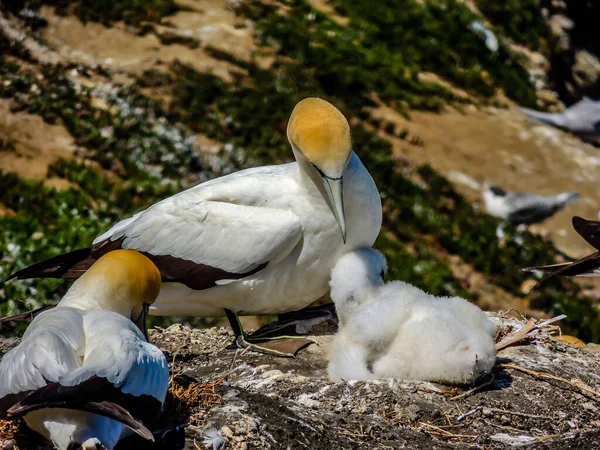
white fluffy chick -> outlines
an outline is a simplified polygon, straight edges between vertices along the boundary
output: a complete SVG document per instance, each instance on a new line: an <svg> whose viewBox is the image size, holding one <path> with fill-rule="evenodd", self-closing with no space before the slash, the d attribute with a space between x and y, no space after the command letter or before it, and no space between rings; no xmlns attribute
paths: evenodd
<svg viewBox="0 0 600 450"><path fill-rule="evenodd" d="M332 343L328 373L331 381L394 378L464 384L471 383L484 373L489 373L494 365L496 353L493 340L496 330L493 324L480 309L462 298L454 297L435 297L407 283L399 281L384 283L383 276L387 268L384 256L372 248L363 248L342 256L338 261L331 274L331 297L335 303L339 319L339 330Z"/></svg>

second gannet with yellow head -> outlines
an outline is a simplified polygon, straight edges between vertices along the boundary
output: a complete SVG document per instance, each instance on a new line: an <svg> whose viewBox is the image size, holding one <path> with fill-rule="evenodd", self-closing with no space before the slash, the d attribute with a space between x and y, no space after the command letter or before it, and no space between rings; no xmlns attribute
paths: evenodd
<svg viewBox="0 0 600 450"><path fill-rule="evenodd" d="M290 117L287 134L297 162L247 169L203 183L164 200L118 223L96 239L91 247L56 257L25 269L12 276L18 278L45 277L78 278L102 253L119 248L134 249L147 255L160 269L163 285L160 295L149 311L155 315L219 317L227 313L240 345L249 344L237 320L237 314L276 314L301 309L328 293L329 271L341 255L356 248L372 246L379 232L382 218L380 197L372 178L352 149L349 123L341 112L328 102L317 98L307 98L296 105Z"/></svg>
<svg viewBox="0 0 600 450"><path fill-rule="evenodd" d="M160 350L146 341L144 334L132 321L136 321L144 331L147 308L157 296L161 287L160 272L149 259L137 252L129 250L118 250L104 255L77 280L54 309L40 313L28 327L19 345L6 353L0 362L0 417L6 419L23 417L29 427L46 437L58 450L111 450L121 438L134 432L151 441L153 436L144 424L157 418L160 412L168 389L169 373L167 362Z"/></svg>

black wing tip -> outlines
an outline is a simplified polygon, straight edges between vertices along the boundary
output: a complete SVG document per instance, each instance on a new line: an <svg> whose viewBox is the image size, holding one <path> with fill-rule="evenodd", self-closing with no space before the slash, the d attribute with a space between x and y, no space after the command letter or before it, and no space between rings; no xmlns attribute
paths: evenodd
<svg viewBox="0 0 600 450"><path fill-rule="evenodd" d="M22 269L12 274L7 278L4 280L4 284L5 283L9 282L13 280L18 280L27 279L27 277L23 274L30 268L28 267L24 269Z"/></svg>
<svg viewBox="0 0 600 450"><path fill-rule="evenodd" d="M90 247L79 249L53 257L31 265L12 274L4 282L8 282L15 279L19 280L35 278L61 278L71 268L79 262L90 256L92 249Z"/></svg>

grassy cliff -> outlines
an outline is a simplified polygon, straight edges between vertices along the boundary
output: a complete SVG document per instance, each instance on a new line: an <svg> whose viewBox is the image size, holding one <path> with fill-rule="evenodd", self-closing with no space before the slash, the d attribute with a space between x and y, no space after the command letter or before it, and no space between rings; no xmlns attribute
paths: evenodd
<svg viewBox="0 0 600 450"><path fill-rule="evenodd" d="M61 190L5 172L0 175L2 205L14 213L0 217L0 251L2 276L47 257L88 245L94 237L118 220L184 188L235 169L290 160L291 154L284 132L288 116L295 103L306 96L320 96L339 106L352 124L354 149L372 174L383 196L384 228L376 246L389 257L390 279L401 278L439 295L461 295L476 302L480 294L453 273L449 257L456 256L482 274L487 282L517 297L525 297L520 286L528 278L519 268L553 262L558 252L549 241L505 226L506 238L499 242L496 232L498 221L472 208L447 179L426 165L408 173L393 153L391 139L410 139L404 131L374 117L374 108L384 103L408 118L413 110L439 111L444 108L495 104L500 93L525 106L535 105L536 95L523 61L506 44L520 36L525 44L545 48L553 44L550 36L540 21L513 23L505 18L506 9L478 4L500 39L499 50L490 52L482 38L470 29L471 22L485 19L456 0L405 1L400 9L396 2L334 1L328 14L303 1L241 3L235 11L238 19L252 23L257 51L270 56L268 66L257 58L243 59L194 39L163 40L163 45L200 46L207 55L233 68L231 80L176 60L136 74L134 83L120 83L109 68L63 62L43 63L22 43L0 31L0 97L12 100L11 109L41 116L46 122L65 126L79 147L76 159L59 159L48 168L48 174L71 182L71 188ZM104 24L125 23L134 34L159 33L157 27L182 7L169 1L70 2L69 0L25 2L3 13L20 15L23 6L35 9L46 3L56 7L57 13ZM596 308L574 283L557 279L548 281L530 295L530 306L555 314L567 313L566 328L586 340L600 340L599 316ZM57 300L66 284L53 279L5 284L0 292L0 314L4 315ZM218 165L202 154L195 141L203 135L221 149ZM28 32L35 38L45 22L30 15ZM434 73L447 83L425 81L421 73ZM426 146L427 136L411 137L413 143ZM91 81L83 84L72 76L73 71ZM468 94L460 97L448 84ZM527 2L522 7L526 13L534 3Z"/></svg>

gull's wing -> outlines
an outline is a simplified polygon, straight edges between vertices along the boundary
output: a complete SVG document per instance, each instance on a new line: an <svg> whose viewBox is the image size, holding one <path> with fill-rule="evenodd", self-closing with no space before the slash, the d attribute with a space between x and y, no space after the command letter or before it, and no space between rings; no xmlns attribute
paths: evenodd
<svg viewBox="0 0 600 450"><path fill-rule="evenodd" d="M524 113L531 119L541 123L562 128L565 126L565 118L562 113L549 113L532 110L527 108L519 107L519 110Z"/></svg>
<svg viewBox="0 0 600 450"><path fill-rule="evenodd" d="M91 255L98 255L117 248L134 249L150 257L160 270L164 281L178 281L194 289L205 289L213 286L219 281L243 278L283 259L298 243L302 236L302 227L299 217L290 211L262 206L249 206L218 201L208 201L189 191L162 201L137 215L119 223L94 241Z"/></svg>
<svg viewBox="0 0 600 450"><path fill-rule="evenodd" d="M577 216L574 216L572 220L573 227L578 234L582 237L591 245L598 250L600 250L600 222L598 221L587 220Z"/></svg>
<svg viewBox="0 0 600 450"><path fill-rule="evenodd" d="M511 211L507 218L510 222L529 223L537 221L550 216L560 208L554 199L537 195L518 192L510 193L504 199L510 205Z"/></svg>
<svg viewBox="0 0 600 450"><path fill-rule="evenodd" d="M584 97L583 99L567 108L563 114L565 119L565 126L571 130L576 132L591 133L600 131L598 128L598 123L600 120L600 102Z"/></svg>

